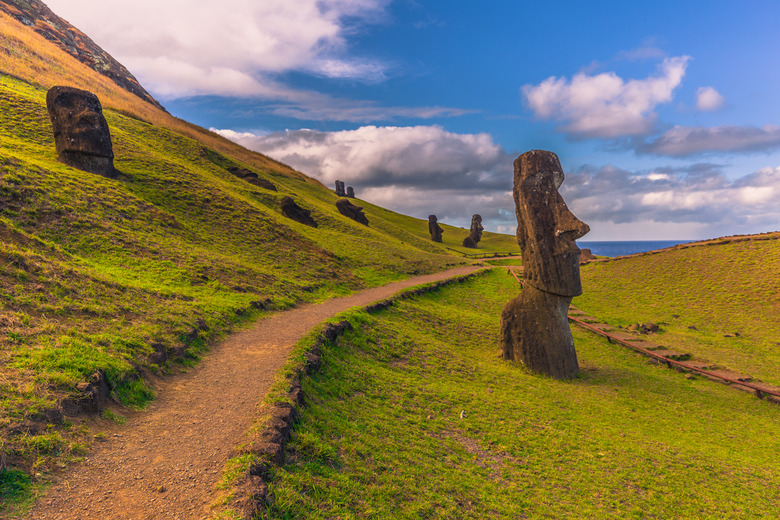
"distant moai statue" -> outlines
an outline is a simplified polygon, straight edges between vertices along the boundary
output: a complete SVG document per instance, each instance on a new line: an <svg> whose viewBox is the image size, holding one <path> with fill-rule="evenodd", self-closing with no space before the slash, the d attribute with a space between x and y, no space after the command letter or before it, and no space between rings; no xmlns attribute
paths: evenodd
<svg viewBox="0 0 780 520"><path fill-rule="evenodd" d="M110 177L116 177L118 173L113 164L114 157L109 128L103 113L101 104L96 95L87 91L65 86L54 86L47 92L47 109L51 120L56 149L60 162L81 170Z"/></svg>
<svg viewBox="0 0 780 520"><path fill-rule="evenodd" d="M345 183L339 180L335 180L335 194L340 197L344 197L346 196L345 187Z"/></svg>
<svg viewBox="0 0 780 520"><path fill-rule="evenodd" d="M504 308L501 315L500 341L504 358L521 362L533 371L549 375L558 379L570 379L579 369L574 344L567 318L569 305L573 297L583 294L579 272L580 250L574 241L589 232L589 227L570 212L558 190L565 177L557 155L549 151L533 150L520 155L514 163L514 196L518 226L516 235L521 250L524 269L524 285L520 295L509 302Z"/></svg>
<svg viewBox="0 0 780 520"><path fill-rule="evenodd" d="M484 229L482 226L482 217L478 214L474 214L472 219L469 236L463 240L463 246L469 248L478 248L478 243L481 239L482 233Z"/></svg>
<svg viewBox="0 0 780 520"><path fill-rule="evenodd" d="M336 202L336 207L341 214L351 219L368 226L369 222L363 212L363 208L353 204L347 199L342 199Z"/></svg>
<svg viewBox="0 0 780 520"><path fill-rule="evenodd" d="M311 216L311 211L298 206L292 198L288 196L285 196L280 203L281 210L283 215L295 221L313 227L318 227L317 223Z"/></svg>
<svg viewBox="0 0 780 520"><path fill-rule="evenodd" d="M349 198L355 198L355 195L353 187L350 186L346 188L346 196Z"/></svg>
<svg viewBox="0 0 780 520"><path fill-rule="evenodd" d="M440 243L442 242L442 234L444 230L439 226L436 215L429 215L428 220L429 218L428 226L429 232L431 236L432 241Z"/></svg>

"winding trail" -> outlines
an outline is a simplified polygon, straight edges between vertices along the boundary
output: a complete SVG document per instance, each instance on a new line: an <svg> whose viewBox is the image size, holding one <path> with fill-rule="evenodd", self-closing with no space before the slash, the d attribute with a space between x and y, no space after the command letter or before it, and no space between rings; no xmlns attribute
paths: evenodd
<svg viewBox="0 0 780 520"><path fill-rule="evenodd" d="M99 519L103 520L166 519L198 519L208 516L214 488L232 448L242 442L244 434L251 425L257 405L270 388L275 374L286 361L294 344L313 327L334 315L352 307L363 306L388 297L411 286L447 279L477 271L479 266L467 266L429 275L420 276L317 304L308 304L261 319L250 328L239 332L218 343L197 367L186 373L161 379L156 386L158 398L143 412L129 413L126 424L109 426L106 441L95 445L84 462L73 466L37 502L28 516L32 519Z"/></svg>

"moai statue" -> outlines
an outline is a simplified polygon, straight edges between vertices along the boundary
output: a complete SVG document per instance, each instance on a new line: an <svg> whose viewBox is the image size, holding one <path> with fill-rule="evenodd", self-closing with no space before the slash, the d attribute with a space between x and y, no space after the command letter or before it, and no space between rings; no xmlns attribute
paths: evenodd
<svg viewBox="0 0 780 520"><path fill-rule="evenodd" d="M500 340L504 358L521 362L533 371L561 379L573 378L579 368L572 336L567 318L569 305L573 297L582 294L579 270L580 250L574 241L589 232L589 227L570 212L557 189L565 178L557 155L549 151L533 150L520 155L514 163L514 196L518 226L516 235L522 254L524 270L524 285L521 293L504 307L501 317Z"/></svg>
<svg viewBox="0 0 780 520"><path fill-rule="evenodd" d="M344 197L346 196L345 187L344 189L345 183L339 180L335 180L335 194L340 197Z"/></svg>
<svg viewBox="0 0 780 520"><path fill-rule="evenodd" d="M317 222L311 217L311 211L298 206L292 198L286 195L281 201L281 210L283 215L297 222L313 227L317 228L318 226Z"/></svg>
<svg viewBox="0 0 780 520"><path fill-rule="evenodd" d="M346 196L349 198L355 198L355 195L353 187L350 186L346 188Z"/></svg>
<svg viewBox="0 0 780 520"><path fill-rule="evenodd" d="M113 164L114 157L108 124L102 113L102 106L97 96L90 92L66 86L54 86L47 92L47 107L52 125L56 148L60 162L81 170L110 177L116 177L118 173Z"/></svg>
<svg viewBox="0 0 780 520"><path fill-rule="evenodd" d="M432 241L440 243L442 242L442 237L443 229L438 224L436 215L429 215L429 219L428 226Z"/></svg>
<svg viewBox="0 0 780 520"><path fill-rule="evenodd" d="M336 206L339 212L343 215L367 226L370 224L363 212L363 208L353 204L347 199L342 199L336 202Z"/></svg>
<svg viewBox="0 0 780 520"><path fill-rule="evenodd" d="M482 217L478 214L474 214L472 219L469 236L463 240L463 246L468 248L472 248L476 249L478 247L478 243L481 239L482 233L484 229L482 226Z"/></svg>

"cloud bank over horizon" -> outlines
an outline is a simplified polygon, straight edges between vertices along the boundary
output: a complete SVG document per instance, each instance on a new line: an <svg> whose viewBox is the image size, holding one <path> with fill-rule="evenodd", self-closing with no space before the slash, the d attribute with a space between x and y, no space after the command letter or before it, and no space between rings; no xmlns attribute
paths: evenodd
<svg viewBox="0 0 780 520"><path fill-rule="evenodd" d="M473 213L481 213L485 229L513 234L516 224L512 188L514 159L487 134L455 134L436 126L396 127L365 126L353 131L328 132L305 130L279 132L263 135L211 129L246 147L265 154L319 180L332 189L336 179L354 186L358 197L395 211L420 218L435 213L442 222L461 227L467 226ZM662 167L647 171L630 171L610 165L598 167L584 164L567 173L560 191L575 214L591 226L592 231L585 240L608 240L610 236L622 239L663 239L670 231L691 233L690 238L728 226L736 230L757 226L771 227L780 221L780 208L775 204L780 192L780 168L766 168L730 181L717 164L699 163L685 168ZM636 227L641 224L654 230L637 238Z"/></svg>

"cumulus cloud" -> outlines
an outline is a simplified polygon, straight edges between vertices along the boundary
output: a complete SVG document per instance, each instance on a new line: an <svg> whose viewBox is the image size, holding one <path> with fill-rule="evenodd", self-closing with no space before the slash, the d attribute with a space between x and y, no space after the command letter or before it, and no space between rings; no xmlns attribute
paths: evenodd
<svg viewBox="0 0 780 520"><path fill-rule="evenodd" d="M657 117L654 109L658 104L671 102L673 93L684 77L690 56L682 56L664 59L657 75L642 79L625 81L613 72L591 75L583 73L576 74L570 81L565 78L550 77L537 85L524 85L521 90L529 107L538 118L562 123L561 129L575 137L596 138L613 138L627 136L646 135L653 130Z"/></svg>
<svg viewBox="0 0 780 520"><path fill-rule="evenodd" d="M769 150L780 146L780 127L773 125L765 125L761 127L723 125L714 127L695 127L675 126L658 137L651 140L639 143L636 147L638 153L680 157L711 153L742 152Z"/></svg>
<svg viewBox="0 0 780 520"><path fill-rule="evenodd" d="M355 187L359 197L403 213L421 217L434 213L452 225L469 222L472 213L481 213L486 220L499 218L511 221L514 217L511 195L513 173L512 158L487 134L458 134L449 132L438 126L388 127L364 126L354 130L331 132L298 130L259 135L222 130L214 131L246 147L263 153L318 179L330 187L337 179Z"/></svg>
<svg viewBox="0 0 780 520"><path fill-rule="evenodd" d="M682 169L663 168L645 172L631 172L611 166L598 168L582 167L573 175L568 176L561 190L573 212L594 229L621 226L637 229L642 222L652 233L652 222L668 231L671 224L698 230L698 234L713 236L760 230L774 229L780 221L780 207L775 203L780 194L780 168L766 168L734 180L728 179L717 165L701 163Z"/></svg>
<svg viewBox="0 0 780 520"><path fill-rule="evenodd" d="M336 78L362 79L376 81L383 79L386 65L380 61L347 56L346 36L353 22L369 23L382 17L387 0L262 0L222 0L218 2L192 2L188 0L125 0L110 2L102 0L46 0L49 7L87 33L128 67L157 94L169 98L199 94L273 96L281 94L271 79L272 75L292 71L303 71Z"/></svg>
<svg viewBox="0 0 780 520"><path fill-rule="evenodd" d="M702 111L714 111L722 108L725 102L725 98L716 90L712 87L700 87L696 93L696 109Z"/></svg>

